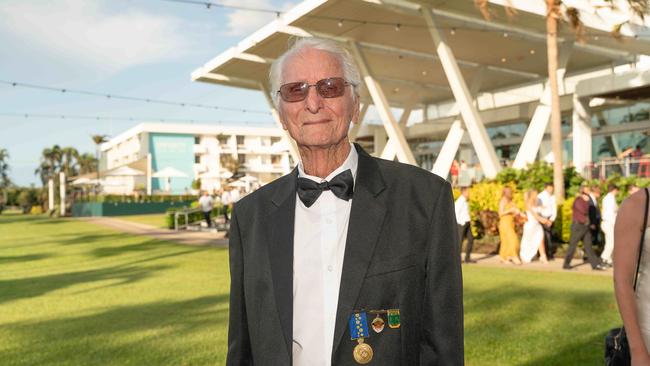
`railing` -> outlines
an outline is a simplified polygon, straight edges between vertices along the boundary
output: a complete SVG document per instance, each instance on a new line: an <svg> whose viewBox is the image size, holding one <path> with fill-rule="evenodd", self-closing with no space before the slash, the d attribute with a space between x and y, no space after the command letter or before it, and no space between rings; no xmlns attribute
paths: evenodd
<svg viewBox="0 0 650 366"><path fill-rule="evenodd" d="M613 174L619 174L622 176L627 177L634 175L641 177L650 177L650 155L638 158L624 158L622 159L613 157L611 158L602 158L599 162L591 163L584 168L583 176L588 179L593 179L597 178L603 180Z"/></svg>
<svg viewBox="0 0 650 366"><path fill-rule="evenodd" d="M180 210L174 212L174 230L177 231L181 229L189 227L190 224L189 219L189 215L193 213L201 211L201 209L199 208L190 208L186 209ZM179 218L180 216L184 216L185 220L184 219L184 224L180 225L179 224Z"/></svg>

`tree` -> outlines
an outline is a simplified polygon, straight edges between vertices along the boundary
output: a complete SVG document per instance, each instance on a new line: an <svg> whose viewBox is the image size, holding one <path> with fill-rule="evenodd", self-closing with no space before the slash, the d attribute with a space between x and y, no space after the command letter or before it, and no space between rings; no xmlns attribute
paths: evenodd
<svg viewBox="0 0 650 366"><path fill-rule="evenodd" d="M100 145L105 142L109 140L107 135L92 135L91 137L96 146L96 173L97 183L95 193L96 195L98 191L97 189L99 185L100 175L99 166L100 156Z"/></svg>
<svg viewBox="0 0 650 366"><path fill-rule="evenodd" d="M83 153L78 156L77 159L78 174L86 174L96 172L98 167L97 164L97 159L90 153Z"/></svg>
<svg viewBox="0 0 650 366"><path fill-rule="evenodd" d="M56 181L55 177L60 170L62 164L63 154L62 150L59 145L55 145L51 148L47 148L43 149L41 157L41 161L39 167L35 170L35 174L39 175L43 184L46 185L49 179L53 179Z"/></svg>
<svg viewBox="0 0 650 366"><path fill-rule="evenodd" d="M0 148L0 189L4 189L8 188L11 182L8 176L9 168L8 160L9 158L9 154L7 150L3 148Z"/></svg>
<svg viewBox="0 0 650 366"><path fill-rule="evenodd" d="M76 176L78 173L78 164L77 160L79 156L79 152L75 148L71 147L65 147L61 149L61 167L60 171L64 173L66 177Z"/></svg>
<svg viewBox="0 0 650 366"><path fill-rule="evenodd" d="M578 40L583 42L584 27L580 19L579 10L573 7L565 6L562 0L545 0L546 6L547 49L549 84L551 95L551 145L554 158L553 171L553 181L556 200L560 203L564 200L565 192L564 188L563 171L560 100L559 96L557 75L558 67L558 47L557 40L559 24L562 20L566 19L576 34ZM633 15L643 19L650 6L648 0L626 0ZM486 19L490 19L492 14L488 8L489 0L475 0L476 5ZM625 23L621 23L614 27L612 34L619 40L621 26ZM510 6L506 6L506 13L510 16L514 16L517 12ZM605 0L606 6L616 8L616 0ZM594 7L603 6L594 4Z"/></svg>

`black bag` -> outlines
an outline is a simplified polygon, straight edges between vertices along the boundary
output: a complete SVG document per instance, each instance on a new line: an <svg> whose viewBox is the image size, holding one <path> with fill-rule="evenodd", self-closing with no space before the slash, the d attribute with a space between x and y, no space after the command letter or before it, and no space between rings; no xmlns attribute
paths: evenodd
<svg viewBox="0 0 650 366"><path fill-rule="evenodd" d="M625 333L624 328L614 328L609 331L605 339L606 344L605 357L605 362L606 366L627 366L631 365L631 356L629 352L629 345Z"/></svg>
<svg viewBox="0 0 650 366"><path fill-rule="evenodd" d="M629 349L629 345L624 328L615 328L610 330L605 338L605 366L631 366L631 357ZM636 290L638 273L643 249L645 231L645 227L648 217L648 210L650 195L647 188L645 189L646 197L646 201L643 225L644 225L641 236L640 246L633 288Z"/></svg>

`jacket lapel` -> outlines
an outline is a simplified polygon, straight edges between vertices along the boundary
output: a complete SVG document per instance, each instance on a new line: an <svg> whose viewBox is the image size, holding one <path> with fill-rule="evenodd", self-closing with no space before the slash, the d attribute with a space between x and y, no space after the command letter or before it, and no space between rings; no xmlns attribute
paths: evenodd
<svg viewBox="0 0 650 366"><path fill-rule="evenodd" d="M351 209L340 287L332 356L336 353L348 323L349 317L354 309L367 269L370 263L386 211L385 197L380 195L385 187L377 162L358 146L355 144L359 157L358 169Z"/></svg>
<svg viewBox="0 0 650 366"><path fill-rule="evenodd" d="M286 177L287 181L280 185L272 197L273 208L268 219L272 235L268 246L275 300L288 353L291 357L292 351L293 289L293 257L296 190L296 184L297 168Z"/></svg>

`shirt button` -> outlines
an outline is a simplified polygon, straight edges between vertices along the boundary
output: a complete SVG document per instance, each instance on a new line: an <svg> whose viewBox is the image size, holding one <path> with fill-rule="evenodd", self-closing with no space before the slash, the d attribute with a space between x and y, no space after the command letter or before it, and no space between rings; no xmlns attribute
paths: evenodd
<svg viewBox="0 0 650 366"><path fill-rule="evenodd" d="M330 272L334 271L333 270L333 266L332 265L328 265L327 270Z"/></svg>

